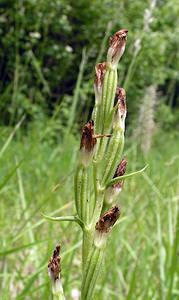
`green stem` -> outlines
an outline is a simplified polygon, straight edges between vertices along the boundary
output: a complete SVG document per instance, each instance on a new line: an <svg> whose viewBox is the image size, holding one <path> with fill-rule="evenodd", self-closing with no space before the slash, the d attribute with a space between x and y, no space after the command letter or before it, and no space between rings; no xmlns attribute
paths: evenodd
<svg viewBox="0 0 179 300"><path fill-rule="evenodd" d="M94 233L92 229L90 228L84 228L83 232L83 236L82 251L82 268L83 272L84 272L86 261L87 263L88 256L92 246L93 242Z"/></svg>
<svg viewBox="0 0 179 300"><path fill-rule="evenodd" d="M87 262L85 268L83 276L82 287L82 295L81 299L84 300L92 300L94 294L96 282L101 269L102 262L104 253L104 246L102 247L96 247L94 244L89 254Z"/></svg>
<svg viewBox="0 0 179 300"><path fill-rule="evenodd" d="M98 191L96 201L95 207L92 220L92 225L95 227L96 222L98 221L101 214L102 209L104 200L104 191L106 190L99 188Z"/></svg>
<svg viewBox="0 0 179 300"><path fill-rule="evenodd" d="M65 298L62 285L60 277L59 279L56 279L52 284L52 299L55 300L65 300Z"/></svg>
<svg viewBox="0 0 179 300"><path fill-rule="evenodd" d="M75 176L74 186L75 192L75 199L76 209L79 217L83 222L85 224L89 224L90 213L90 209L89 204L90 206L89 200L90 202L89 195L88 183L89 181L89 168L87 167L85 167L80 164L77 168Z"/></svg>
<svg viewBox="0 0 179 300"><path fill-rule="evenodd" d="M75 197L75 204L77 212L78 215L81 220L81 199L80 201L81 190L82 174L82 170L81 166L78 166L76 170L74 181Z"/></svg>
<svg viewBox="0 0 179 300"><path fill-rule="evenodd" d="M81 189L81 195L80 199L81 205L81 219L83 220L84 224L88 224L89 220L89 207L88 190L88 168L83 168L82 172Z"/></svg>
<svg viewBox="0 0 179 300"><path fill-rule="evenodd" d="M99 165L99 161L94 159L93 162L93 174L94 192L94 205L92 214L92 218L91 225L94 226L98 220L101 213L102 208L103 204L104 196L104 192L101 188L100 183L100 177L99 179L100 172Z"/></svg>

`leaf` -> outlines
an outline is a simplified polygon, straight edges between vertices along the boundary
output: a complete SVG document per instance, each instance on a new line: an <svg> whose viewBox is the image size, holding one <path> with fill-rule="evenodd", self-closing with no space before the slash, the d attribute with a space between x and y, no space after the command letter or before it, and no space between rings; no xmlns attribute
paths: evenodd
<svg viewBox="0 0 179 300"><path fill-rule="evenodd" d="M0 253L0 257L3 256L4 256L17 252L21 251L21 250L26 248L30 248L37 245L37 244L44 243L48 240L46 239L47 240L36 241L32 243L24 244L26 245L21 245L21 246L8 249L1 250Z"/></svg>
<svg viewBox="0 0 179 300"><path fill-rule="evenodd" d="M2 182L0 182L0 190L4 187L9 180L14 174L21 164L22 164L23 160L21 160L16 166L12 168L4 178Z"/></svg>
<svg viewBox="0 0 179 300"><path fill-rule="evenodd" d="M74 216L68 216L54 217L48 216L44 214L42 214L44 218L48 220L57 222L60 221L68 221L75 222L79 224L81 228L83 227L83 223L78 217Z"/></svg>
<svg viewBox="0 0 179 300"><path fill-rule="evenodd" d="M121 176L114 178L107 183L106 187L108 187L121 181L122 180L132 177L136 175L140 174L145 171L148 166L147 164L145 167L140 170L134 172Z"/></svg>

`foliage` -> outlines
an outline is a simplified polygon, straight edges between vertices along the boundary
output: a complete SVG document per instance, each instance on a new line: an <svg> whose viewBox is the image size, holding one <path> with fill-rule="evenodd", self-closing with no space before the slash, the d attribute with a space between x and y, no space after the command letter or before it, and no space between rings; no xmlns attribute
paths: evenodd
<svg viewBox="0 0 179 300"><path fill-rule="evenodd" d="M129 106L127 122L127 134L131 133L135 127L139 113L139 107L148 87L154 85L160 93L157 100L156 112L154 118L158 128L152 142L152 147L145 157L137 147L138 140L128 139L128 150L124 153L129 163L129 173L148 163L149 167L146 175L127 181L119 198L123 211L119 225L113 229L113 236L107 248L107 258L104 270L111 270L105 277L101 278L97 290L97 300L137 299L142 300L160 299L177 300L179 295L178 282L179 265L177 256L179 239L178 229L179 211L178 132L173 130L178 128L178 62L178 21L179 7L178 0L158 0L152 12L152 19L144 31L144 15L146 20L152 1L114 0L95 1L85 0L74 1L70 0L7 0L0 0L0 129L1 133L0 146L0 238L1 242L0 259L0 296L1 300L18 299L49 299L49 279L46 271L49 255L57 243L62 243L62 280L68 299L73 300L72 294L75 289L80 290L80 277L77 273L80 263L81 236L77 226L72 228L68 223L61 223L60 227L42 220L42 212L53 216L61 214L70 215L74 213L73 200L73 186L71 179L77 157L79 124L84 124L93 103L92 89L93 67L96 61L103 61L107 40L118 29L124 27L130 29L126 52L119 69L119 83L126 86ZM86 66L79 79L79 65L85 56ZM106 32L102 47L98 45ZM114 259L116 263L112 269L110 264ZM62 139L65 131L67 138ZM79 123L74 123L75 118Z"/></svg>
<svg viewBox="0 0 179 300"><path fill-rule="evenodd" d="M39 127L34 126L34 130L25 137L22 131L18 131L1 158L0 186L1 190L0 212L1 252L0 273L1 279L0 298L4 300L11 299L49 299L49 281L47 273L47 262L55 244L60 242L62 246L62 278L68 299L74 299L70 296L73 289L80 289L80 277L77 273L80 261L80 236L78 225L73 227L67 222L58 226L42 219L42 212L48 214L53 211L53 215L66 214L73 214L74 210L72 203L73 195L71 176L76 159L76 152L78 145L76 139L69 135L67 144L52 144L48 137L44 141L43 133ZM125 299L130 290L133 294L132 298L128 295L128 299L162 299L162 292L169 291L168 286L173 275L172 258L177 259L174 250L174 242L178 235L176 224L178 209L178 139L172 137L168 134L159 133L156 137L147 159L149 166L146 177L139 176L126 182L123 191L120 195L120 201L123 211L119 225L113 229L113 236L107 247L106 263L104 267L105 277L101 278L98 288L97 300L118 299ZM132 142L125 154L129 163L129 173L145 163L141 154ZM169 299L176 300L178 296L178 281L176 276L172 290L172 295ZM1 148L7 139L8 134L7 129L2 131ZM174 274L177 274L179 265L176 260ZM16 162L22 162L15 171ZM115 260L113 269L110 262ZM41 128L45 127L47 123L41 124ZM110 269L109 274L105 271Z"/></svg>
<svg viewBox="0 0 179 300"><path fill-rule="evenodd" d="M179 117L179 109L175 111L175 114L172 110L172 108L164 103L161 103L158 108L156 113L156 117L157 121L161 127L162 128L167 131L172 131L176 128L177 129Z"/></svg>
<svg viewBox="0 0 179 300"><path fill-rule="evenodd" d="M146 87L154 84L159 86L168 99L172 97L174 102L178 101L176 95L172 96L178 86L178 45L177 41L178 31L178 20L179 6L177 0L152 1L147 2L126 0L120 2L116 0L110 1L106 0L102 2L81 0L75 2L70 0L38 1L33 0L21 1L17 0L9 1L1 0L0 7L0 18L1 28L0 33L1 47L0 51L1 71L0 75L1 103L1 124L14 123L17 117L24 113L29 116L27 120L40 110L49 115L53 111L55 106L60 103L66 94L71 97L77 78L79 63L81 59L83 46L87 48L88 59L84 73L84 78L78 97L78 103L81 112L90 109L93 98L91 93L92 85L87 83L92 77L95 58L99 53L98 61L104 58L104 49L107 39L104 39L104 45L100 48L100 42L106 30L107 37L122 27L129 28L129 36L127 54L120 69L120 83L126 87L131 104L129 113L137 109L137 105L144 94ZM176 81L171 90L170 83ZM156 2L155 7L151 5Z"/></svg>

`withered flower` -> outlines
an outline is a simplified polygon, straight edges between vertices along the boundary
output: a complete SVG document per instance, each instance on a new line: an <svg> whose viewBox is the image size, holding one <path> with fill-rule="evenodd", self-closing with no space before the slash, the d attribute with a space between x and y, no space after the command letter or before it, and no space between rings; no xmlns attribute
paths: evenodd
<svg viewBox="0 0 179 300"><path fill-rule="evenodd" d="M121 191L124 183L124 181L122 180L117 183L112 185L113 186L108 187L105 193L105 202L109 204L111 204ZM125 174L127 164L127 160L126 159L122 159L116 169L115 173L113 177L114 178L122 176Z"/></svg>
<svg viewBox="0 0 179 300"><path fill-rule="evenodd" d="M115 206L114 206L101 216L98 222L97 222L95 227L98 232L103 233L108 233L112 227L116 222L120 215L120 212L119 207Z"/></svg>
<svg viewBox="0 0 179 300"><path fill-rule="evenodd" d="M102 89L104 78L106 71L106 63L104 62L102 63L98 63L95 67L95 76L94 87L96 99L98 101L100 99L102 91Z"/></svg>
<svg viewBox="0 0 179 300"><path fill-rule="evenodd" d="M118 107L120 111L121 117L121 118L125 118L126 116L127 111L126 102L126 93L124 88L117 88L117 93Z"/></svg>
<svg viewBox="0 0 179 300"><path fill-rule="evenodd" d="M117 88L116 94L117 96L117 109L116 114L114 120L114 126L119 126L123 131L125 128L125 120L127 112L126 100L126 96L125 89L121 88Z"/></svg>
<svg viewBox="0 0 179 300"><path fill-rule="evenodd" d="M86 151L91 152L94 148L96 144L96 138L94 138L94 121L92 120L90 120L84 127L82 131L82 136L81 140L80 149L82 150L84 149Z"/></svg>
<svg viewBox="0 0 179 300"><path fill-rule="evenodd" d="M126 170L127 162L127 160L126 159L122 159L118 166L117 167L114 175L113 178L119 177L124 175ZM117 183L111 186L114 188L118 188L117 189L121 190L121 189L123 185L123 180L122 180Z"/></svg>
<svg viewBox="0 0 179 300"><path fill-rule="evenodd" d="M80 147L80 151L81 157L80 155L81 161L81 162L84 166L88 166L89 162L90 162L93 155L95 146L97 141L95 137L94 136L94 124L93 120L90 120L84 127L82 131L82 134Z"/></svg>
<svg viewBox="0 0 179 300"><path fill-rule="evenodd" d="M110 40L110 45L107 56L107 62L111 63L113 65L111 66L117 67L118 62L122 56L125 50L126 43L128 30L126 29L122 29L120 30L114 34L114 35Z"/></svg>
<svg viewBox="0 0 179 300"><path fill-rule="evenodd" d="M52 298L54 299L58 299L65 300L62 283L60 276L61 269L60 264L61 259L60 256L60 245L57 245L50 260L48 264L48 270L49 276L51 280L52 292Z"/></svg>
<svg viewBox="0 0 179 300"><path fill-rule="evenodd" d="M48 264L48 270L50 278L55 281L58 279L59 279L60 274L61 270L60 265L60 261L61 259L59 255L60 253L60 245L57 245L54 251L53 250L53 254Z"/></svg>

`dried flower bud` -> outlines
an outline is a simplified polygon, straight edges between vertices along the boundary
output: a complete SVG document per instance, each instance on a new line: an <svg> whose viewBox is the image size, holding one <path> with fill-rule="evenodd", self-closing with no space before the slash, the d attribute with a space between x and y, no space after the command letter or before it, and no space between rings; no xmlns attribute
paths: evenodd
<svg viewBox="0 0 179 300"><path fill-rule="evenodd" d="M58 299L65 300L62 284L60 276L61 269L60 266L60 261L61 259L59 255L60 253L60 245L57 245L49 262L48 266L48 270L49 276L51 280L52 290L52 298L54 299Z"/></svg>
<svg viewBox="0 0 179 300"><path fill-rule="evenodd" d="M119 177L124 175L126 170L127 162L127 160L126 159L122 159L118 166L117 167L114 175L113 178ZM121 189L123 185L123 180L122 180L117 183L111 186L114 188L118 188L117 189L121 190Z"/></svg>
<svg viewBox="0 0 179 300"><path fill-rule="evenodd" d="M99 220L96 224L95 228L98 232L103 233L108 233L112 227L116 222L120 215L120 211L118 207L116 206L115 206L110 209L104 214L101 216Z"/></svg>
<svg viewBox="0 0 179 300"><path fill-rule="evenodd" d="M107 56L107 62L112 64L112 66L117 67L118 62L122 56L124 52L126 43L127 36L128 30L126 29L122 29L120 30L114 34L114 35L110 40L110 45Z"/></svg>
<svg viewBox="0 0 179 300"><path fill-rule="evenodd" d="M104 78L106 71L106 63L104 62L102 63L100 63L96 65L95 70L95 75L94 88L95 92L96 100L100 99L102 91L102 89Z"/></svg>
<svg viewBox="0 0 179 300"><path fill-rule="evenodd" d="M125 128L125 120L127 112L126 99L126 94L124 89L122 88L117 88L117 92L116 90L118 105L116 115L114 121L114 126L119 127L124 130Z"/></svg>
<svg viewBox="0 0 179 300"><path fill-rule="evenodd" d="M88 166L93 156L95 146L97 141L95 137L94 136L94 124L93 120L90 120L84 127L82 131L82 135L81 142L80 146L81 162L84 166Z"/></svg>
<svg viewBox="0 0 179 300"><path fill-rule="evenodd" d="M50 260L48 266L49 277L54 281L57 281L55 280L59 279L60 274L61 270L60 265L60 261L61 259L59 255L60 253L60 245L57 245L53 253L53 255Z"/></svg>
<svg viewBox="0 0 179 300"><path fill-rule="evenodd" d="M125 89L121 88L117 88L117 94L118 104L119 104L118 106L120 111L121 117L121 118L125 118L126 116L127 111L126 104L126 94Z"/></svg>
<svg viewBox="0 0 179 300"><path fill-rule="evenodd" d="M111 204L121 191L123 186L124 181L122 180L117 183L112 185L113 186L108 187L105 193L105 202L109 204ZM113 178L119 177L124 175L126 170L127 162L127 160L123 158L117 167L114 175Z"/></svg>

